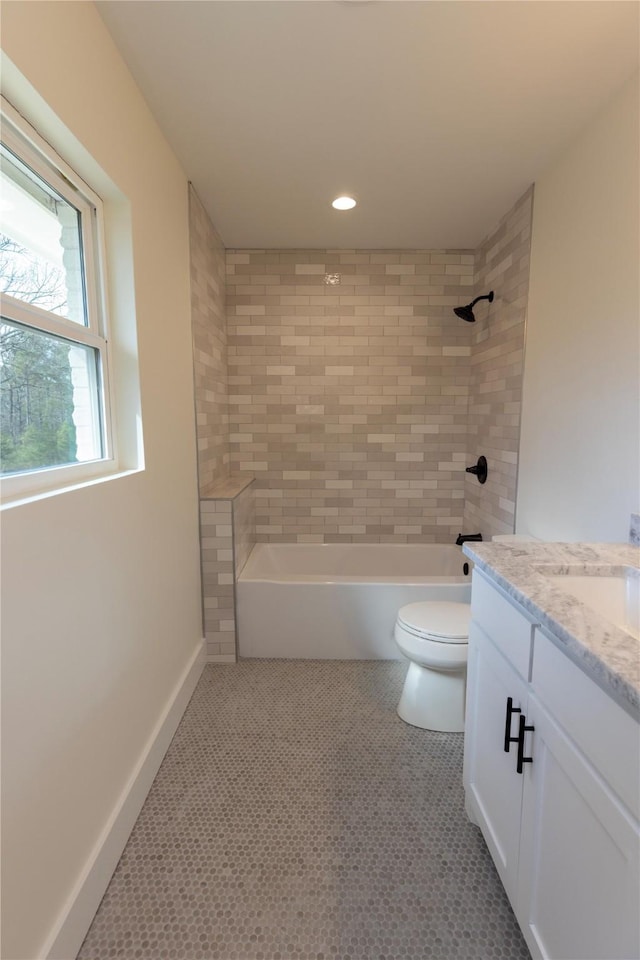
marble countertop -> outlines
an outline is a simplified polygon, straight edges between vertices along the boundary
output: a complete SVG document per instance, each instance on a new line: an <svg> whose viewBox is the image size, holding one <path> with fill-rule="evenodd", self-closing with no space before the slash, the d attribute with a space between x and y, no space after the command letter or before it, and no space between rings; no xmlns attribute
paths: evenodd
<svg viewBox="0 0 640 960"><path fill-rule="evenodd" d="M474 564L531 614L540 624L554 635L570 657L623 707L634 716L640 716L640 641L558 587L536 568L541 565L553 567L554 573L589 574L605 573L612 567L627 567L640 568L640 549L636 546L621 544L550 543L540 542L515 544L466 542L462 550Z"/></svg>

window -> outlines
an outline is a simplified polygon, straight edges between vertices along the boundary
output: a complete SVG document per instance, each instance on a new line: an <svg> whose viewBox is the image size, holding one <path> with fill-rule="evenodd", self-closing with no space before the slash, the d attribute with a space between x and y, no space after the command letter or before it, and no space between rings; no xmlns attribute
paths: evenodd
<svg viewBox="0 0 640 960"><path fill-rule="evenodd" d="M101 200L4 101L0 158L0 474L9 484L15 478L46 471L48 485L82 479L104 468L104 462L113 458L109 413L108 348L105 325L104 280L101 259Z"/></svg>

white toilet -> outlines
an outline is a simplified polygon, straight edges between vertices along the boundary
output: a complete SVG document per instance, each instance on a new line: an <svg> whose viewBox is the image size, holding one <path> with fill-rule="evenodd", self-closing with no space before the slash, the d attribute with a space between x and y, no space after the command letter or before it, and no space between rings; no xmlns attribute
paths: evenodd
<svg viewBox="0 0 640 960"><path fill-rule="evenodd" d="M428 601L406 605L399 610L394 633L395 640L403 654L411 661L408 670L397 713L405 722L421 728L445 732L463 732L464 724L470 604L459 602L443 602Z"/></svg>

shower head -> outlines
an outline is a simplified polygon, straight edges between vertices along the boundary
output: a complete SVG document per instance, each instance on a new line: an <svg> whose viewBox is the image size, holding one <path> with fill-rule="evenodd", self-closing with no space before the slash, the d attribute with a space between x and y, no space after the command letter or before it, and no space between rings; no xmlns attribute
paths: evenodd
<svg viewBox="0 0 640 960"><path fill-rule="evenodd" d="M472 304L462 307L454 308L454 313L460 318L468 322L475 322L475 317L472 308Z"/></svg>
<svg viewBox="0 0 640 960"><path fill-rule="evenodd" d="M475 317L473 313L473 308L477 302L487 299L491 303L494 298L494 293L492 290L489 294L477 297L469 304L465 306L454 308L454 314L460 318L468 322L475 322Z"/></svg>

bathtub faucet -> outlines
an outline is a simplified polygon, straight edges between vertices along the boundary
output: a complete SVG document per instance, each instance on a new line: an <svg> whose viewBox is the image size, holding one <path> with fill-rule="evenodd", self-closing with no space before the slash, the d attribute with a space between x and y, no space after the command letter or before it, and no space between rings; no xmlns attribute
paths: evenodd
<svg viewBox="0 0 640 960"><path fill-rule="evenodd" d="M460 533L455 541L456 545L461 545L468 541L479 542L483 540L482 533L473 534L469 535Z"/></svg>

